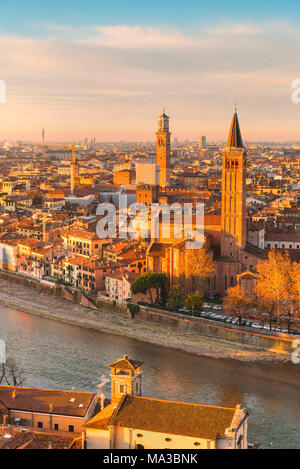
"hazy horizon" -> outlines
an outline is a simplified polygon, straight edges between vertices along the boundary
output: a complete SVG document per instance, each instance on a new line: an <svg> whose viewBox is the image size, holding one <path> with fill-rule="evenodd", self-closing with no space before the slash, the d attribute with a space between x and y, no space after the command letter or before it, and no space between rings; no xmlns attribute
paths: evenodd
<svg viewBox="0 0 300 469"><path fill-rule="evenodd" d="M226 140L234 107L237 103L242 134L244 141L299 142L300 104L293 104L291 97L293 81L299 78L300 11L295 0L254 1L248 6L234 0L225 3L218 0L212 6L203 1L161 2L154 0L145 6L134 0L128 5L120 0L110 5L96 0L59 2L54 0L50 9L36 0L27 0L25 9L22 0L7 1L1 0L0 5L0 78L6 82L6 104L0 104L0 140L39 140L44 125L48 141L74 141L87 137L102 141L153 141L157 126L157 117L165 107L170 118L170 130L177 139L195 139L204 134L209 141Z"/></svg>

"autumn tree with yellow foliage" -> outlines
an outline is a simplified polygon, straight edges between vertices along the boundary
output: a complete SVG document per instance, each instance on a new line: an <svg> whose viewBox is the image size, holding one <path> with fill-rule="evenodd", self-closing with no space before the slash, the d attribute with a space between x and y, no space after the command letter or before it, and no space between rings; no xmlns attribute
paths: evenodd
<svg viewBox="0 0 300 469"><path fill-rule="evenodd" d="M206 285L203 282L211 277L215 270L215 265L213 261L212 257L204 247L200 247L202 248L187 250L186 253L185 276L185 287L187 293L192 292L199 290L205 293L207 289Z"/></svg>
<svg viewBox="0 0 300 469"><path fill-rule="evenodd" d="M282 317L287 321L289 332L292 318L299 314L300 294L300 265L292 260L287 252L282 253L274 250L270 250L267 259L257 263L257 273L256 294L258 299L261 304L265 305L269 313L269 319L273 313L271 309L276 310L278 322Z"/></svg>
<svg viewBox="0 0 300 469"><path fill-rule="evenodd" d="M241 320L246 317L249 311L253 305L253 299L247 296L244 291L239 285L235 285L237 286L232 287L227 290L226 295L224 299L223 304L224 309L228 315L237 317L239 320L239 324L241 324Z"/></svg>

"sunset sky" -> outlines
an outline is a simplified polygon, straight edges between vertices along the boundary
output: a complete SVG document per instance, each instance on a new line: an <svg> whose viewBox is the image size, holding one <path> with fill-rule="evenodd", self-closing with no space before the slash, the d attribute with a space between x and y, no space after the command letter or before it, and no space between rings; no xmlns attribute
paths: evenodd
<svg viewBox="0 0 300 469"><path fill-rule="evenodd" d="M44 2L31 0L0 0L0 79L5 80L7 90L6 103L0 105L0 139L40 139L42 126L46 128L46 139L50 141L62 141L94 136L98 141L117 140L149 140L154 138L157 117L164 107L171 118L170 125L174 138L196 138L205 134L210 141L226 138L235 103L238 107L242 133L245 140L300 140L300 106L291 102L291 81L300 78L300 13L299 0L250 1L246 6L243 1L172 0L132 1L73 0Z"/></svg>

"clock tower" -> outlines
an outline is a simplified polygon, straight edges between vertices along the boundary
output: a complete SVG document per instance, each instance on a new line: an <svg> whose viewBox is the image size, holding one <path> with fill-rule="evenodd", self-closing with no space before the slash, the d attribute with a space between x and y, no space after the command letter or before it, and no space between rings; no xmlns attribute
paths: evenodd
<svg viewBox="0 0 300 469"><path fill-rule="evenodd" d="M160 165L160 186L164 187L170 184L170 141L169 122L169 118L163 110L163 114L159 116L158 121L158 130L156 133L157 138L156 147L156 163Z"/></svg>

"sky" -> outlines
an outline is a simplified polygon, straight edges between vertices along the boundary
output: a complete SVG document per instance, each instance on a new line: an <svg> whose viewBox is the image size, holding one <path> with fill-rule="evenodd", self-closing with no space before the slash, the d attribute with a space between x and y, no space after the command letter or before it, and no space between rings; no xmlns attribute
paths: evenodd
<svg viewBox="0 0 300 469"><path fill-rule="evenodd" d="M173 137L195 139L205 134L209 142L227 138L234 105L237 105L243 138L249 141L300 141L300 105L292 102L292 82L300 78L300 11L299 0L230 1L174 0L131 1L73 0L44 2L33 0L0 0L0 78L6 87L6 103L0 103L0 140L40 140L42 127L46 129L46 141L72 141L87 137L103 141L126 140L154 140L158 117L164 107L170 118L170 126Z"/></svg>

